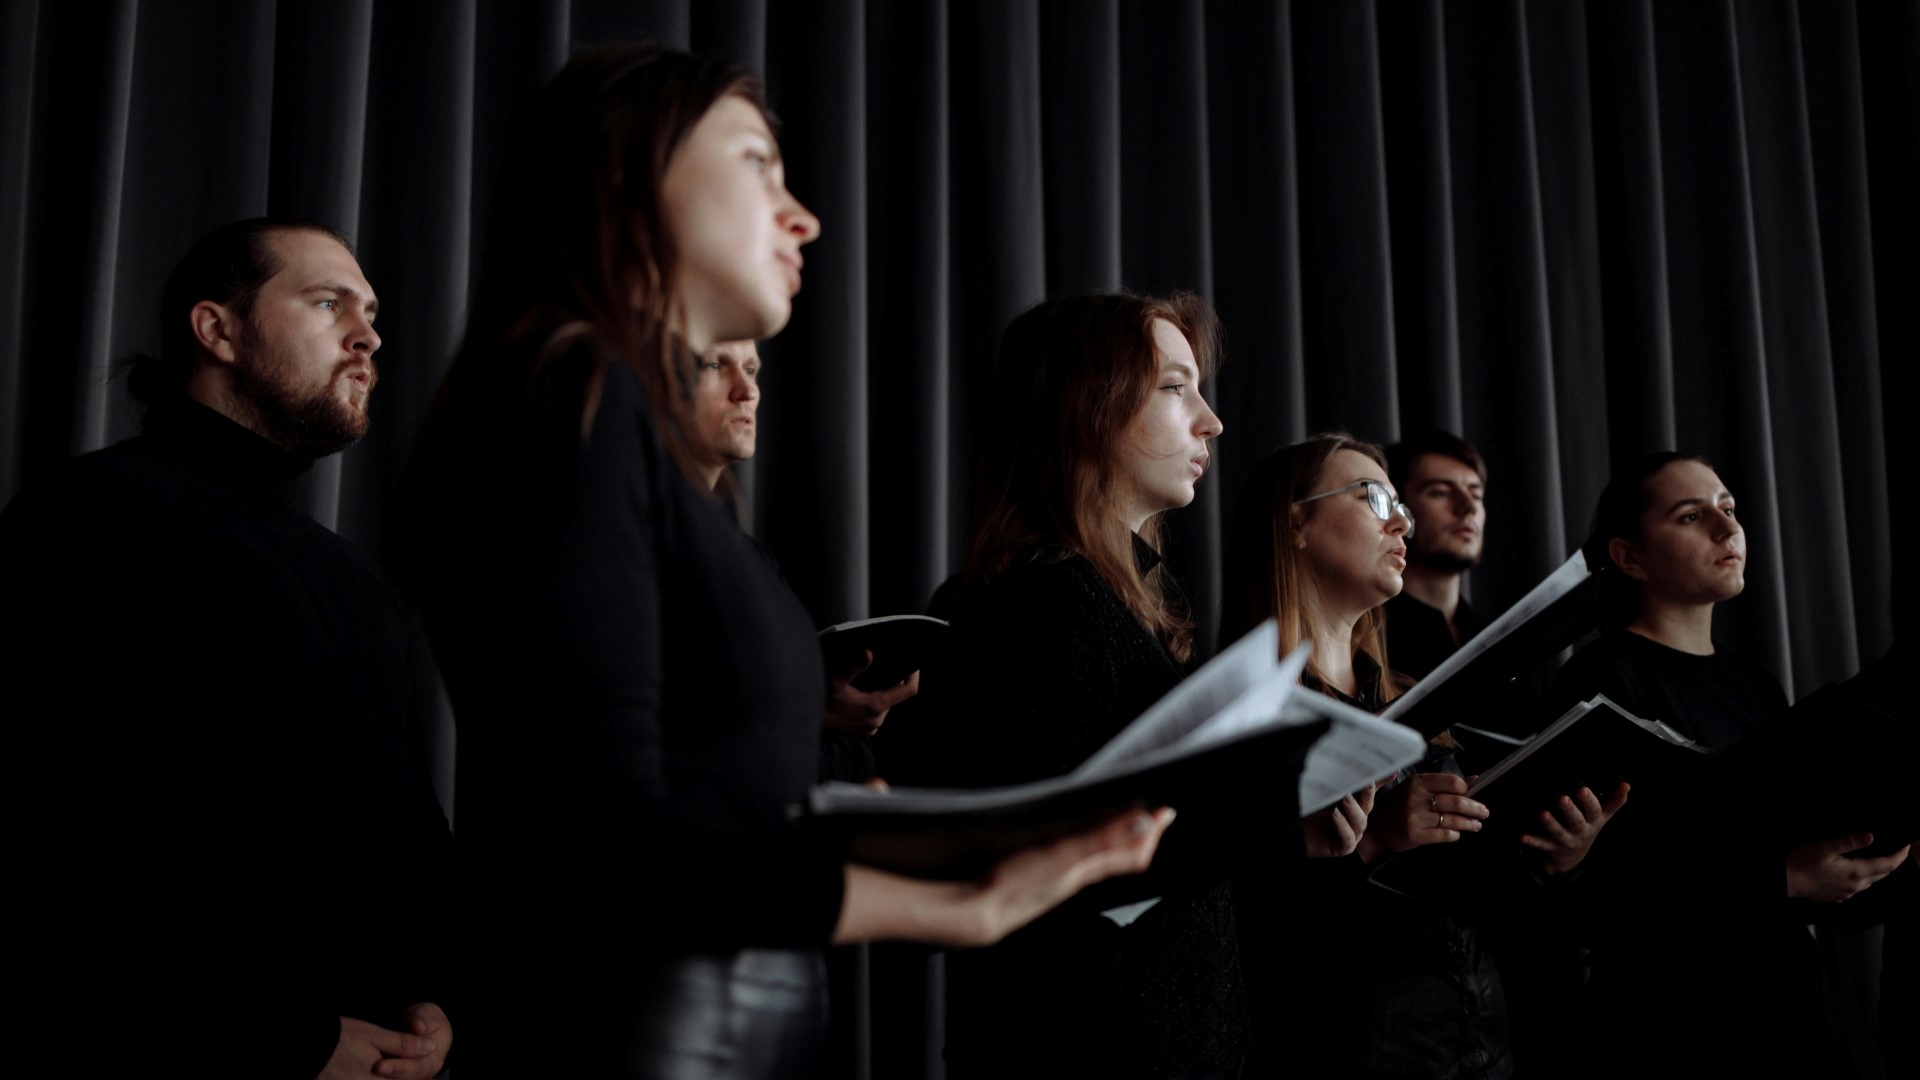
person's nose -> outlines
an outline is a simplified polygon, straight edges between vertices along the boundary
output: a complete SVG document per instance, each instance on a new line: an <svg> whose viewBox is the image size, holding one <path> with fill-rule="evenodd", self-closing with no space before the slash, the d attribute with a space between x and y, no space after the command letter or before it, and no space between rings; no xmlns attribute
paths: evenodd
<svg viewBox="0 0 1920 1080"><path fill-rule="evenodd" d="M742 372L735 372L730 399L736 403L748 403L757 400L760 395L755 377Z"/></svg>
<svg viewBox="0 0 1920 1080"><path fill-rule="evenodd" d="M382 341L371 320L362 310L355 309L353 325L348 328L347 346L353 352L363 352L369 356L380 348Z"/></svg>
<svg viewBox="0 0 1920 1080"><path fill-rule="evenodd" d="M799 243L803 245L809 243L818 238L821 232L821 221L795 197L787 191L786 202L779 213L779 224L782 229L797 238Z"/></svg>
<svg viewBox="0 0 1920 1080"><path fill-rule="evenodd" d="M1388 535L1400 537L1404 537L1412 533L1413 523L1410 510L1403 503L1395 502L1388 518L1383 524L1383 530Z"/></svg>
<svg viewBox="0 0 1920 1080"><path fill-rule="evenodd" d="M1219 437L1223 432L1223 423L1205 400L1201 397L1199 414L1196 418L1194 431L1197 436L1204 440L1209 440Z"/></svg>

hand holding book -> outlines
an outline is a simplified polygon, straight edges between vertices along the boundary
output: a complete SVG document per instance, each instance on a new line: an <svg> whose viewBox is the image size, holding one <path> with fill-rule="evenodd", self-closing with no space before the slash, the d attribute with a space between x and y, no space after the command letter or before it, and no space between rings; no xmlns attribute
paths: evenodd
<svg viewBox="0 0 1920 1080"><path fill-rule="evenodd" d="M1581 787L1574 795L1560 797L1553 808L1540 812L1538 832L1522 834L1519 843L1529 849L1531 868L1537 879L1551 880L1570 872L1581 863L1604 826L1627 802L1630 785L1622 780L1602 802L1589 787Z"/></svg>

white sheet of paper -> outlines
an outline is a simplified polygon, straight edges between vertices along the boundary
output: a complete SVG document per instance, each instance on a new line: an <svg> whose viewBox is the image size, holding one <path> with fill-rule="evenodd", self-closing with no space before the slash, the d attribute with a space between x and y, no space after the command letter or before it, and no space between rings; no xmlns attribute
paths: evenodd
<svg viewBox="0 0 1920 1080"><path fill-rule="evenodd" d="M1215 657L1156 702L1077 768L1074 775L1085 776L1101 773L1115 765L1178 742L1261 683L1276 669L1279 643L1278 621L1269 620Z"/></svg>
<svg viewBox="0 0 1920 1080"><path fill-rule="evenodd" d="M1302 687L1288 700L1288 710L1300 718L1295 722L1309 722L1325 717L1332 721L1329 731L1310 749L1299 782L1299 798L1302 817L1330 807L1346 795L1418 761L1425 752L1426 742L1417 731Z"/></svg>
<svg viewBox="0 0 1920 1080"><path fill-rule="evenodd" d="M1428 693L1445 682L1474 659L1505 638L1516 628L1570 592L1590 575L1582 552L1576 551L1571 558L1526 594L1523 598L1459 648L1456 652L1410 689L1388 705L1381 715L1382 719L1397 720L1419 703Z"/></svg>

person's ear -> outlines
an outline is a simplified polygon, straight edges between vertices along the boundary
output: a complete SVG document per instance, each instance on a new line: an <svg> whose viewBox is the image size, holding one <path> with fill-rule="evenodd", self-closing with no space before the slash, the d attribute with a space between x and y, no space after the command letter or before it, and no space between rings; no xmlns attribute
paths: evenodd
<svg viewBox="0 0 1920 1080"><path fill-rule="evenodd" d="M1641 562L1639 549L1629 541L1616 537L1609 541L1607 550L1610 560L1625 574L1636 581L1645 582L1648 576Z"/></svg>
<svg viewBox="0 0 1920 1080"><path fill-rule="evenodd" d="M234 364L237 359L237 339L239 332L239 321L228 308L216 302L204 300L194 305L189 314L190 323L203 352L226 364Z"/></svg>

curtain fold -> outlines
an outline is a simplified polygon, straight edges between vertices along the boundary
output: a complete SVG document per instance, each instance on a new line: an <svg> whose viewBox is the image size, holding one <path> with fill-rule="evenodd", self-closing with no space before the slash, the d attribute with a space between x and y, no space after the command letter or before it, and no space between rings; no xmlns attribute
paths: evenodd
<svg viewBox="0 0 1920 1080"><path fill-rule="evenodd" d="M370 547L381 540L384 502L462 329L467 288L493 205L493 172L524 103L579 44L649 36L735 60L766 75L795 193L824 220L788 332L767 343L758 460L740 469L744 516L821 622L917 609L965 557L985 378L1006 321L1050 293L1197 289L1222 312L1228 359L1209 393L1227 429L1195 506L1170 516L1167 552L1212 648L1220 519L1247 467L1273 448L1327 428L1387 441L1416 426L1452 427L1485 450L1492 470L1488 557L1470 583L1476 605L1498 611L1577 545L1610 469L1655 448L1706 454L1737 494L1752 546L1746 596L1723 607L1725 639L1761 658L1798 697L1886 652L1903 622L1913 575L1893 558L1891 442L1905 417L1891 372L1920 353L1920 330L1906 312L1920 292L1920 3L1451 0L1253 5L1140 0L770 4L765 0L124 1L62 6L28 1L0 6L0 500L138 426L114 361L157 345L154 310L165 273L191 241L222 222L271 211L315 217L349 236L384 304L373 434L312 472L307 502L317 517ZM877 950L856 962L860 1004L844 1055L859 1075L938 1075L939 979L919 957ZM442 796L451 804L452 719L430 693Z"/></svg>

